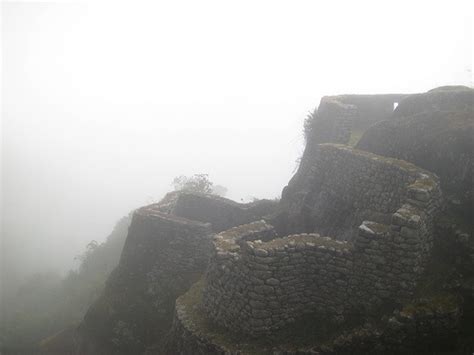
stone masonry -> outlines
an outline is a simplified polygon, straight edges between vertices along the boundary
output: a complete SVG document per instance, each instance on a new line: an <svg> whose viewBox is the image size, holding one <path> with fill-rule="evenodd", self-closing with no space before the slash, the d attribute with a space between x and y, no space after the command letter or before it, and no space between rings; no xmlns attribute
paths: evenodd
<svg viewBox="0 0 474 355"><path fill-rule="evenodd" d="M241 204L217 196L179 191L170 193L159 203L143 207L135 211L118 267L113 271L108 280L104 292L88 311L79 329L80 333L84 340L81 349L81 354L140 353L149 345L162 341L171 326L176 298L188 290L201 276L205 272L210 255L212 235L221 230L230 228L238 224L247 223L273 211L276 202L268 201L260 201L249 204Z"/></svg>
<svg viewBox="0 0 474 355"><path fill-rule="evenodd" d="M316 204L309 207L310 215L317 220L312 226L314 232L295 234L275 238L274 228L265 221L258 221L220 233L214 238L211 259L205 279L202 306L211 320L233 332L255 335L271 333L291 323L304 314L318 312L341 318L350 312L371 312L387 302L401 302L411 296L424 266L432 244L431 229L440 200L440 193L437 177L405 162L384 158L339 145L327 144L320 147L320 154L314 177L318 187L315 196L331 195L328 199L315 198ZM366 211L361 215L357 214L350 220L359 224L355 228L352 223L346 224L352 238L340 242L335 234L325 238L318 233L318 226L325 228L328 222L317 211L334 210L339 206L324 206L326 202L335 200L355 211ZM359 217L367 218L359 223Z"/></svg>

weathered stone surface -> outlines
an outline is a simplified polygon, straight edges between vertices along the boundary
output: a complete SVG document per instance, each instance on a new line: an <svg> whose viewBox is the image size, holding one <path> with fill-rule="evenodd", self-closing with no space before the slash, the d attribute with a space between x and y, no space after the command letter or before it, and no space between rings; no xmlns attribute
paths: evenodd
<svg viewBox="0 0 474 355"><path fill-rule="evenodd" d="M472 210L473 206L474 190L474 90L464 87L445 87L436 89L423 94L411 95L400 102L392 117L381 122L368 129L357 144L357 148L365 150L382 155L406 160L435 173L440 177L442 187L446 194L452 194L451 199L465 205ZM421 190L417 195L422 201L427 198Z"/></svg>
<svg viewBox="0 0 474 355"><path fill-rule="evenodd" d="M112 345L103 349L126 350L141 350L153 340L157 345L147 350L150 354L194 354L234 354L257 353L291 354L334 353L365 353L368 348L379 353L413 349L413 341L428 334L442 334L443 326L449 332L457 326L459 310L444 312L433 309L421 313L399 314L389 318L385 329L357 328L332 339L325 348L291 350L277 349L242 350L241 340L271 336L309 314L322 315L341 325L355 310L365 316L374 315L386 304L399 304L411 299L432 247L432 229L441 201L440 187L436 176L409 163L334 144L321 143L347 143L375 122L384 127L386 119L401 120L416 116L415 128L420 130L429 122L421 117L430 113L421 113L428 103L441 112L440 120L446 119L444 113L465 104L465 108L449 119L450 124L465 122L472 111L471 90L456 102L458 95L443 89L426 96L416 95L403 101L407 95L353 96L324 97L308 131L307 144L298 172L284 190L278 213L268 218L275 204L242 205L219 198L208 199L205 195L169 195L160 205L153 208L155 217L170 218L177 223L212 222L212 232L222 232L213 237L207 252L211 262L202 262L200 248L186 253L188 246L172 240L164 249L171 259L160 257L169 267L152 268L155 281L134 287L133 281L119 283L120 277L111 277L107 301L101 304L103 319L114 319L114 323L101 324L94 329L112 329ZM168 299L164 296L152 298L154 310L146 309L150 320L149 328L166 314L167 320L161 324L170 325L170 311L164 311L180 293L185 292L192 280L203 272L202 264L207 268L198 293L193 288L177 299L172 329L163 348L162 341L165 327L148 333L145 341L130 347L129 343L138 333L122 315L144 315L137 307L151 302L146 297L176 290L170 281L179 280L181 288ZM136 266L119 270L132 280L150 268L139 261ZM472 273L473 255L470 251L455 256L467 271ZM147 251L129 235L130 247L128 258ZM119 292L132 293L139 289L129 304L115 300ZM165 234L180 238L185 231L180 227L173 231L173 227ZM463 178L470 177L471 159L468 153ZM470 239L469 234L458 232L459 243ZM403 150L403 143L409 148L412 142L397 141L393 145ZM205 233L195 233L198 240L211 240ZM394 102L400 102L399 108L393 113ZM424 147L413 145L418 153ZM110 340L109 332L103 337Z"/></svg>
<svg viewBox="0 0 474 355"><path fill-rule="evenodd" d="M370 323L342 333L336 337L329 343L324 346L319 346L306 350L300 350L298 354L390 354L415 353L456 353L456 335L460 323L461 311L457 302L446 295L446 299L440 300L436 298L418 300L406 307L400 312L396 312L382 323L377 325Z"/></svg>
<svg viewBox="0 0 474 355"><path fill-rule="evenodd" d="M242 204L219 196L185 192L179 192L176 197L170 212L174 215L201 222L211 223L214 231L219 232L235 226L247 223L259 217L265 216L273 213L277 202L269 200L260 200L253 203Z"/></svg>
<svg viewBox="0 0 474 355"><path fill-rule="evenodd" d="M92 347L103 352L137 353L143 350L146 345L165 335L172 321L174 300L180 294L186 291L197 279L205 269L210 251L210 241L212 230L210 225L183 219L157 211L151 207L146 207L135 212L119 265L113 272L107 282L106 288L101 296L89 309L80 328L80 332L85 339L82 353L93 353L97 350L88 351Z"/></svg>
<svg viewBox="0 0 474 355"><path fill-rule="evenodd" d="M422 190L428 199L422 203L429 203L431 187L423 183L423 174L431 175L406 162L394 159L386 158L344 146L329 144L320 144L315 154L311 171L306 178L306 183L300 191L296 191L291 182L284 190L280 206L281 212L273 221L280 235L307 232L316 232L343 240L351 240L358 232L358 227L363 220L371 220L385 224L389 224L393 214L410 196L414 189ZM429 182L433 181L435 191L438 187L436 179L430 176ZM421 202L414 200L412 204Z"/></svg>
<svg viewBox="0 0 474 355"><path fill-rule="evenodd" d="M363 207L376 203L380 206L373 213L362 216L371 216L380 221L361 221L350 242L322 236L314 233L303 233L277 238L271 226L263 220L234 228L219 234L214 238L213 251L206 275L202 306L210 320L232 332L243 333L253 336L272 333L285 326L307 313L323 311L337 318L357 307L367 313L373 312L386 302L402 302L412 293L431 249L431 229L440 201L439 185L435 176L408 163L354 150L346 146L324 144L320 146L314 180L319 184L311 186L317 194L318 205L312 215L315 230L323 229L336 220L316 219L315 214L331 210L332 201L345 198L348 206L358 203L358 208L343 211L349 215L357 212ZM421 182L430 187L423 190L428 198L424 207L411 206L408 202L409 192ZM378 192L365 201L373 186L378 186ZM327 191L331 191L331 200L323 199ZM382 193L392 196L389 201L385 200ZM353 229L352 224L341 224L348 229ZM227 253L229 257L220 257L221 253ZM379 217L382 211L384 218Z"/></svg>
<svg viewBox="0 0 474 355"><path fill-rule="evenodd" d="M170 328L173 316L175 299L187 290L205 271L211 250L211 240L215 232L237 224L249 222L272 212L276 202L266 201L249 204L239 204L229 200L215 196L185 192L174 192L169 194L159 203L138 209L134 214L132 222L119 264L108 279L106 287L102 295L89 309L79 329L83 339L80 352L85 354L110 353L140 353L148 345L162 341ZM233 245L228 250L217 253L215 257L225 259L233 256L227 252L239 246ZM222 270L227 274L231 270Z"/></svg>
<svg viewBox="0 0 474 355"><path fill-rule="evenodd" d="M324 143L355 144L357 140L367 128L380 121L387 119L393 114L394 104L399 102L409 95L401 94L391 94L389 95L350 95L328 96L322 98L319 106L305 125L306 146L297 171L283 191L282 198L283 203L296 197L307 193L306 189L312 184L312 177L314 172L315 160L318 156L319 144ZM275 225L279 231L282 225L286 225L286 221L280 217ZM285 234L297 231L289 230Z"/></svg>

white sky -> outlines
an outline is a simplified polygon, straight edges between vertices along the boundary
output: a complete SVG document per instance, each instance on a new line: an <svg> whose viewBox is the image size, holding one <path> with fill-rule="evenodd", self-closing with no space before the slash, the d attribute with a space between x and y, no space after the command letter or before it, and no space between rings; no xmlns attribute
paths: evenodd
<svg viewBox="0 0 474 355"><path fill-rule="evenodd" d="M220 1L94 2L83 3L2 2L2 120L3 260L29 260L25 267L41 270L49 268L67 269L89 240L104 240L117 219L133 208L158 199L171 188L170 181L180 174L208 173L214 182L228 187L230 198L276 197L292 175L296 160L302 151L302 124L306 113L317 105L322 94L417 92L448 84L472 85L472 20L469 1Z"/></svg>

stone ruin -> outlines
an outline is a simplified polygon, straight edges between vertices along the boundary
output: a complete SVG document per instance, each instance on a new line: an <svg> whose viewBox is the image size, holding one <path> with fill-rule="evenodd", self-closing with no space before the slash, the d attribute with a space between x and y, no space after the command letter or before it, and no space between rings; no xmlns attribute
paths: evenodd
<svg viewBox="0 0 474 355"><path fill-rule="evenodd" d="M318 128L309 132L308 143L313 144L317 144L329 142L345 144L349 143L352 132L356 131L360 132L364 131L376 123L387 119L392 115L396 104L408 96L401 94L389 94L385 95L350 95L328 96L323 97L318 107L312 114L314 120L312 124Z"/></svg>
<svg viewBox="0 0 474 355"><path fill-rule="evenodd" d="M205 271L210 253L212 236L216 233L234 226L247 223L273 212L276 202L265 200L247 204L240 204L230 200L211 195L182 192L170 193L159 203L143 207L135 211L118 266L111 274L101 297L91 306L79 328L79 332L82 338L80 353L92 354L113 352L136 353L143 351L146 346L165 336L171 324L175 299L189 289Z"/></svg>
<svg viewBox="0 0 474 355"><path fill-rule="evenodd" d="M144 207L135 212L119 265L109 279L103 295L89 310L79 330L84 339L81 353L139 353L148 348L147 354L234 354L210 329L219 329L227 335L244 335L250 338L276 334L308 314L341 322L350 314L376 314L386 307L392 308L411 300L432 250L434 222L443 202L438 176L406 161L375 154L348 146L353 135L391 117L396 104L410 95L392 95L347 95L323 98L307 133L307 144L298 171L283 191L281 200L242 204L213 196L181 192L169 193L160 203Z"/></svg>
<svg viewBox="0 0 474 355"><path fill-rule="evenodd" d="M318 196L331 196L319 199L311 209L314 217L326 209L324 205L330 201L340 201L341 205L328 204L329 212L349 205L352 210L343 209L350 218L346 231L337 228L338 233L351 235L338 240L337 235L318 234L320 225L324 231L329 223L325 215L314 219L311 233L303 233L280 236L272 225L263 220L232 228L214 236L211 258L203 282L201 308L211 321L231 332L253 336L272 333L287 326L305 314L314 313L343 318L347 314L356 311L362 314L375 311L384 304L401 302L411 297L431 249L433 221L440 203L441 196L437 179L434 175L405 162L389 159L335 144L325 144L320 147L320 156L314 172L318 188ZM180 314L186 324L187 315L182 309Z"/></svg>

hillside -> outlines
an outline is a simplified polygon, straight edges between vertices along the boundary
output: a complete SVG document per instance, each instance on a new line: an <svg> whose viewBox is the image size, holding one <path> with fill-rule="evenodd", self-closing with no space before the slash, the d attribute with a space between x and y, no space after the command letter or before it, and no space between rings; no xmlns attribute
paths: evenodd
<svg viewBox="0 0 474 355"><path fill-rule="evenodd" d="M112 232L103 243L90 242L83 254L78 257L80 265L77 271L71 271L64 279L54 274L38 274L33 276L25 282L13 299L2 302L2 321L0 330L2 352L14 354L36 353L38 343L43 339L70 327L75 327L82 319L89 306L100 294L110 273L117 265L127 235L131 217L126 216L117 222Z"/></svg>

